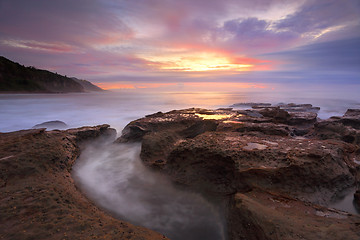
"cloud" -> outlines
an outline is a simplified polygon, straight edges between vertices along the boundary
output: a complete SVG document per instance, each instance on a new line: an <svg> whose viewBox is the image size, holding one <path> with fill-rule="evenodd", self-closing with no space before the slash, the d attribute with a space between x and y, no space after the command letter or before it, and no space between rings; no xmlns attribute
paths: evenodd
<svg viewBox="0 0 360 240"><path fill-rule="evenodd" d="M278 29L284 31L284 30L294 32L300 34L317 32L318 33L324 30L338 26L344 27L346 26L359 25L360 21L360 2L356 0L339 1L337 0L308 0L302 7L300 10L288 16L284 19L279 21L274 25Z"/></svg>
<svg viewBox="0 0 360 240"><path fill-rule="evenodd" d="M283 62L282 68L288 70L292 69L312 71L342 72L351 71L356 72L360 74L360 38L355 38L351 39L345 39L333 41L317 43L300 47L290 50L265 55L266 57Z"/></svg>
<svg viewBox="0 0 360 240"><path fill-rule="evenodd" d="M77 50L73 47L69 45L61 43L57 43L41 42L30 40L3 40L2 39L1 44L11 47L36 50L51 52L58 52L62 53L69 52L73 52Z"/></svg>
<svg viewBox="0 0 360 240"><path fill-rule="evenodd" d="M236 19L225 22L223 26L217 33L217 35L224 36L228 36L223 45L227 46L228 49L237 51L239 53L248 53L252 54L271 50L284 48L292 44L298 40L298 35L291 32L285 31L279 32L269 28L271 23L264 20L260 20L256 18L245 18L247 19L239 18L241 19Z"/></svg>
<svg viewBox="0 0 360 240"><path fill-rule="evenodd" d="M138 0L134 1L120 0L79 0L75 1L67 0L13 0L0 2L0 52L7 57L24 64L54 70L64 74L82 77L106 78L120 76L145 76L162 74L167 77L168 71L176 66L176 71L172 71L173 76L192 69L190 65L198 65L197 69L219 70L235 65L255 65L247 71L272 70L274 61L284 66L280 69L324 69L328 66L334 66L336 54L347 64L337 63L340 68L350 68L356 60L349 50L338 53L329 51L326 42L360 37L360 5L358 0L339 1L335 0L302 0L296 1L274 0L181 0ZM322 40L325 45L313 45L314 43L321 44ZM190 75L182 73L185 77Z"/></svg>
<svg viewBox="0 0 360 240"><path fill-rule="evenodd" d="M28 41L66 43L64 44L87 48L97 44L110 44L120 42L132 38L133 34L132 30L126 26L116 14L110 9L103 7L100 1L90 1L82 0L74 1L68 0L58 1L34 0L36 1L15 0L10 1L2 1L0 12L0 27L3 40L12 41Z"/></svg>

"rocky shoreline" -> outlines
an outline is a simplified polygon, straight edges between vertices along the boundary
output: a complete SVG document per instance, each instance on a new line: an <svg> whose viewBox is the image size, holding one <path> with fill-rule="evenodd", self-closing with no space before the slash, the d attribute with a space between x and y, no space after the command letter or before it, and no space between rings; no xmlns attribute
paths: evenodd
<svg viewBox="0 0 360 240"><path fill-rule="evenodd" d="M274 107L262 104L254 104L251 110L235 110L228 108L214 110L193 108L153 114L129 123L125 128L122 135L116 142L125 142L142 141L141 157L145 164L166 174L175 182L197 191L220 196L228 196L229 200L227 217L230 239L360 239L360 216L327 207L343 191L349 188L359 187L360 177L360 110L348 110L343 117L334 117L327 120L318 120L316 109L309 104L298 105L292 104ZM354 200L358 201L360 191L356 191Z"/></svg>
<svg viewBox="0 0 360 240"><path fill-rule="evenodd" d="M63 131L56 130L52 131L45 131L45 129L38 129L26 130L9 133L0 133L0 218L0 239L22 240L27 239L100 239L166 239L163 235L142 227L138 227L112 217L107 213L97 207L82 194L76 186L71 176L71 169L80 152L80 145L100 137L111 137L115 140L116 131L107 125L92 127L85 127Z"/></svg>
<svg viewBox="0 0 360 240"><path fill-rule="evenodd" d="M225 199L227 211L228 238L232 240L239 239L360 239L360 215L329 208L329 204L347 189L356 188L354 200L360 208L360 110L350 109L342 116L323 120L317 119L318 108L308 104L282 104L274 107L266 103L247 103L253 109L239 110L228 108L213 110L195 108L171 111L166 113L159 112L131 122L124 129L122 135L114 143L142 142L141 158L146 165L169 176L173 181L183 187L220 199ZM47 131L43 128L6 133L0 133L0 208L0 239L166 239L166 237L151 230L115 219L88 200L77 188L71 176L71 168L80 154L80 146L88 141L103 137L115 139L116 131L108 125L95 126L61 131L57 130ZM240 102L233 107L245 105Z"/></svg>

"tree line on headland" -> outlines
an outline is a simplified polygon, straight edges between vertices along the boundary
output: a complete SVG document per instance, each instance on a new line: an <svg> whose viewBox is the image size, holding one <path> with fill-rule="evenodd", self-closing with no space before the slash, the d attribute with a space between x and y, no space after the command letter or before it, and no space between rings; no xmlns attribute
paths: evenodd
<svg viewBox="0 0 360 240"><path fill-rule="evenodd" d="M18 63L12 61L0 55L0 93L60 93L77 92L100 91L104 90L88 81L75 78L72 78L55 73L46 70L38 69L32 66L26 67Z"/></svg>

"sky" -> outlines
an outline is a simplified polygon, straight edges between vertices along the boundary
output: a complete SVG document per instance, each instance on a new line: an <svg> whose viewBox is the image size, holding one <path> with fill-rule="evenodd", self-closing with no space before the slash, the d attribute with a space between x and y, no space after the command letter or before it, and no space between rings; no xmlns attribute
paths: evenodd
<svg viewBox="0 0 360 240"><path fill-rule="evenodd" d="M89 80L107 89L111 88L156 87L189 82L205 83L210 82L245 82L245 84L288 81L303 82L314 81L348 83L360 83L360 0L167 0L0 0L0 55L25 65L49 70L65 75Z"/></svg>

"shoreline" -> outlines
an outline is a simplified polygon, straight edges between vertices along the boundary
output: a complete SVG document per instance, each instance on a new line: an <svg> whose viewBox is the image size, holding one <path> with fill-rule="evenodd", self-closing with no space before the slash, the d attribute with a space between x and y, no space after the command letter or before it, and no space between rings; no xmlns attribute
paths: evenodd
<svg viewBox="0 0 360 240"><path fill-rule="evenodd" d="M196 192L211 193L214 198L227 198L227 228L229 239L280 239L286 236L295 239L311 238L326 239L356 239L359 235L360 215L348 213L326 207L332 197L343 189L359 184L360 168L356 161L360 159L359 142L360 110L349 110L341 117L318 121L316 113L307 112L289 113L277 107L267 107L251 110L240 110L224 109L214 110L194 108L151 114L129 123L115 143L137 142L142 144L140 157L145 165L168 176L174 183ZM4 228L0 231L0 238L23 239L30 236L40 239L57 238L64 236L70 239L86 239L106 236L111 239L121 236L133 239L166 239L163 235L113 218L112 214L97 207L76 187L70 171L80 153L80 144L105 136L115 137L115 130L108 125L75 129L46 131L42 129L24 130L0 134L0 169L6 169L1 176L0 188L4 196L0 202L2 209L7 209L2 214Z"/></svg>
<svg viewBox="0 0 360 240"><path fill-rule="evenodd" d="M115 132L107 124L95 127L85 127L60 131L46 131L42 129L25 130L9 133L0 133L0 150L1 158L0 165L2 169L0 187L1 194L0 205L3 210L0 214L1 223L0 239L27 239L31 238L42 239L116 239L120 238L135 239L166 239L164 236L142 227L138 227L120 220L115 219L105 212L94 205L75 185L70 173L72 166L80 153L79 144L103 136L114 136Z"/></svg>
<svg viewBox="0 0 360 240"><path fill-rule="evenodd" d="M356 161L360 156L359 146L360 142L360 110L350 109L341 117L335 117L318 122L316 113L308 112L288 112L277 107L265 107L248 110L236 110L225 108L215 110L194 108L155 113L131 122L126 126L117 142L142 142L141 157L145 165L170 177L174 182L187 187L196 192L204 191L220 196L229 196L230 202L228 207L227 220L230 239L283 239L284 237L294 239L356 239L360 237L360 215L329 208L328 205L335 195L346 189L359 186L360 180L360 168ZM332 228L328 229L329 224Z"/></svg>

